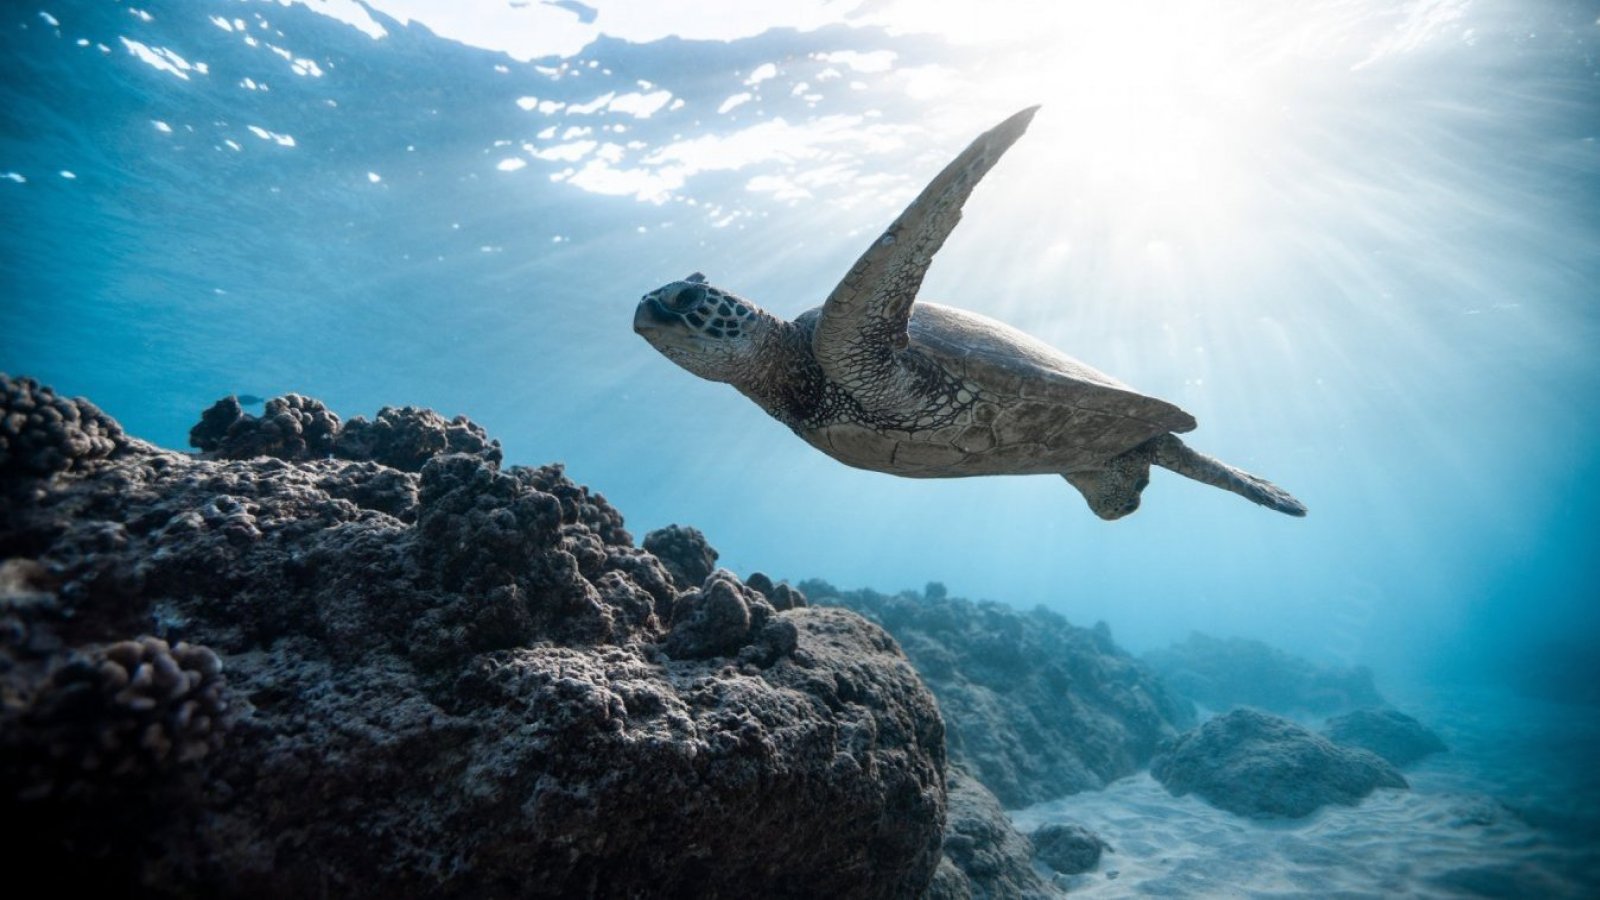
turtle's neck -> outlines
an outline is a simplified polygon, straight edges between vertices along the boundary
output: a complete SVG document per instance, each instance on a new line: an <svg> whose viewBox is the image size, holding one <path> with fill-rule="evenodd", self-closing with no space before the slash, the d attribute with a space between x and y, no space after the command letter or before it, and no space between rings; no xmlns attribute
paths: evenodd
<svg viewBox="0 0 1600 900"><path fill-rule="evenodd" d="M811 327L808 321L790 322L772 316L771 325L754 360L748 376L732 383L736 388L775 418L795 430L817 424L825 409L828 383L811 350Z"/></svg>

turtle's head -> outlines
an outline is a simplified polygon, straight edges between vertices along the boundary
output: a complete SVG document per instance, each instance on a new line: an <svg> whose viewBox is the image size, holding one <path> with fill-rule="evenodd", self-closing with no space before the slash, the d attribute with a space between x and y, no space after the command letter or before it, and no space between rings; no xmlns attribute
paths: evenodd
<svg viewBox="0 0 1600 900"><path fill-rule="evenodd" d="M709 285L701 273L694 273L683 280L670 283L643 296L636 310L633 329L664 355L692 373L713 381L736 383L749 377L755 369L764 338L777 322L775 318L747 300Z"/></svg>

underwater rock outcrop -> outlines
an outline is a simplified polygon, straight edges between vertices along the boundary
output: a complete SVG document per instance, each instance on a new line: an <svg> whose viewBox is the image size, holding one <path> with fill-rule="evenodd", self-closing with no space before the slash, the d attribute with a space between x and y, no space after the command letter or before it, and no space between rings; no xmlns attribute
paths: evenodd
<svg viewBox="0 0 1600 900"><path fill-rule="evenodd" d="M934 700L885 631L846 610L807 608L789 588L779 602L723 570L681 587L659 557L634 545L618 511L554 466L500 468L498 447L468 421L397 409L355 430L310 398L279 397L253 425L226 402L195 429L204 458L134 442L86 400L65 400L32 382L0 378L0 786L0 815L13 824L7 852L50 874L57 886L196 895L301 896L768 896L907 897L921 894L939 865L945 803L943 728Z"/></svg>
<svg viewBox="0 0 1600 900"><path fill-rule="evenodd" d="M1061 616L1040 608L1026 613L1001 604L947 597L939 584L920 595L908 591L891 597L868 590L840 591L824 582L812 580L800 584L813 603L845 606L882 625L898 642L938 699L945 720L951 761L965 767L1008 807L1017 808L1083 790L1096 789L1142 768L1160 744L1194 721L1190 708L1170 695L1158 679L1139 662L1116 647L1103 624L1090 629L1073 626Z"/></svg>
<svg viewBox="0 0 1600 900"><path fill-rule="evenodd" d="M1029 839L1016 830L995 797L979 782L957 765L947 769L948 804L943 860L923 900L1055 900L1066 895L1041 876L1030 862L1035 850Z"/></svg>
<svg viewBox="0 0 1600 900"><path fill-rule="evenodd" d="M1251 639L1221 639L1194 632L1186 641L1145 653L1142 659L1157 672L1173 692L1211 710L1223 712L1243 705L1287 715L1306 714L1322 716L1358 709L1385 705L1374 684L1370 670L1364 667L1338 668L1319 665Z"/></svg>
<svg viewBox="0 0 1600 900"><path fill-rule="evenodd" d="M1404 766L1435 753L1446 752L1448 748L1437 734L1414 718L1394 710L1359 710L1328 719L1323 734L1335 743L1364 749L1376 754L1395 766Z"/></svg>
<svg viewBox="0 0 1600 900"><path fill-rule="evenodd" d="M659 559L678 586L686 589L698 586L715 570L719 555L697 528L673 524L646 534L642 547Z"/></svg>
<svg viewBox="0 0 1600 900"><path fill-rule="evenodd" d="M237 396L224 397L202 413L201 420L189 431L190 444L212 459L246 459L268 456L288 461L337 458L354 461L372 461L392 469L417 473L433 457L448 454L468 454L499 466L502 456L498 441L491 440L482 428L461 415L449 421L432 410L413 407L383 407L372 422L358 416L345 423L319 400L292 393L266 401L261 417L245 413Z"/></svg>
<svg viewBox="0 0 1600 900"><path fill-rule="evenodd" d="M1055 823L1041 826L1028 836L1034 845L1036 858L1058 872L1065 875L1080 874L1094 869L1099 863L1103 852L1111 848L1100 836L1081 825L1070 823Z"/></svg>
<svg viewBox="0 0 1600 900"><path fill-rule="evenodd" d="M0 374L5 389L0 392L0 478L43 476L71 469L114 456L128 448L129 441L118 424L86 400L62 397L30 378L9 379Z"/></svg>
<svg viewBox="0 0 1600 900"><path fill-rule="evenodd" d="M1379 787L1408 788L1408 784L1396 769L1377 755L1362 749L1339 746L1288 720L1252 709L1238 709L1211 719L1173 742L1150 766L1151 775L1176 797L1194 793L1215 807L1249 818L1301 818L1330 803L1353 805Z"/></svg>

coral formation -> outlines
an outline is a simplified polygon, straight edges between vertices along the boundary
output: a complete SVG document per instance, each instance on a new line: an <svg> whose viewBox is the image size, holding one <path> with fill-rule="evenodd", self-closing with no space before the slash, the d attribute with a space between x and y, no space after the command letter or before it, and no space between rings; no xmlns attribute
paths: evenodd
<svg viewBox="0 0 1600 900"><path fill-rule="evenodd" d="M491 440L483 429L462 415L448 421L432 410L407 406L399 408L383 407L372 422L358 416L347 422L339 432L333 451L338 457L353 460L370 460L401 471L419 471L427 461L440 454L467 454L500 464L501 452L498 442Z"/></svg>
<svg viewBox="0 0 1600 900"><path fill-rule="evenodd" d="M0 459L0 477L49 475L112 456L129 445L120 425L87 400L63 398L31 378L13 379L0 372Z"/></svg>
<svg viewBox="0 0 1600 900"><path fill-rule="evenodd" d="M1285 714L1331 715L1343 711L1384 705L1366 667L1339 668L1319 665L1268 646L1262 642L1239 638L1223 639L1194 632L1186 641L1146 653L1143 658L1175 693L1219 713L1243 705Z"/></svg>
<svg viewBox="0 0 1600 900"><path fill-rule="evenodd" d="M108 783L130 784L201 759L221 744L226 707L221 660L208 648L144 637L56 654L50 661L48 676L36 682L31 696L17 695L20 708L15 731L8 729L5 740L6 780L16 785L19 797L34 800L81 794Z"/></svg>
<svg viewBox="0 0 1600 900"><path fill-rule="evenodd" d="M466 453L498 467L502 459L501 447L480 427L462 415L448 421L431 409L383 407L372 422L358 415L346 424L318 400L292 393L266 401L261 417L245 413L237 396L224 397L202 413L201 420L189 431L190 444L211 458L240 460L268 456L289 462L333 457L353 461L372 461L394 470L416 472L435 456Z"/></svg>
<svg viewBox="0 0 1600 900"><path fill-rule="evenodd" d="M739 583L736 577L725 570L718 570L706 579L702 587L679 596L676 606L672 629L665 644L665 650L675 658L698 659L735 654L749 642L751 634L763 628L776 612L760 594Z"/></svg>
<svg viewBox="0 0 1600 900"><path fill-rule="evenodd" d="M498 447L470 423L402 409L354 430L312 399L287 396L253 422L226 400L195 429L199 458L133 442L81 400L66 414L7 419L0 558L0 815L30 825L9 849L61 874L64 888L100 884L162 893L375 896L918 896L938 866L944 815L944 731L935 702L886 632L845 610L815 609L764 579L757 589L722 571L680 586L662 559L634 545L617 510L553 466L500 468ZM31 382L0 379L5 410L62 409L49 392Z"/></svg>
<svg viewBox="0 0 1600 900"><path fill-rule="evenodd" d="M804 607L808 605L807 599L802 591L785 583L774 584L769 576L756 571L745 581L751 588L763 594L775 609L782 610Z"/></svg>
<svg viewBox="0 0 1600 900"><path fill-rule="evenodd" d="M340 418L317 400L292 393L267 401L261 418L244 412L237 399L231 396L220 400L202 414L202 420L190 430L190 444L220 459L248 459L260 456L269 456L288 461L325 458L331 454L340 429Z"/></svg>
<svg viewBox="0 0 1600 900"><path fill-rule="evenodd" d="M662 561L678 586L686 589L700 586L713 571L719 555L709 544L699 530L692 527L673 524L646 534L642 547Z"/></svg>
<svg viewBox="0 0 1600 900"><path fill-rule="evenodd" d="M1359 710L1327 720L1324 735L1335 743L1371 751L1396 766L1404 766L1434 753L1447 752L1447 747L1439 736L1414 718L1393 710Z"/></svg>
<svg viewBox="0 0 1600 900"><path fill-rule="evenodd" d="M1091 629L1074 627L1059 615L1040 608L1027 613L993 602L976 603L946 596L937 584L921 596L910 592L889 596L866 590L843 592L815 579L800 586L815 603L842 605L880 624L894 636L938 699L946 722L951 760L966 768L1008 807L1018 807L1093 788L1141 769L1162 742L1192 721L1190 710L1172 697L1143 665L1118 649L1103 624Z"/></svg>
<svg viewBox="0 0 1600 900"><path fill-rule="evenodd" d="M1212 805L1248 818L1300 818L1330 803L1352 805L1379 787L1408 788L1406 780L1387 761L1365 750L1339 746L1287 720L1255 710L1238 709L1212 719L1178 739L1151 763L1150 773L1176 797L1193 792Z"/></svg>

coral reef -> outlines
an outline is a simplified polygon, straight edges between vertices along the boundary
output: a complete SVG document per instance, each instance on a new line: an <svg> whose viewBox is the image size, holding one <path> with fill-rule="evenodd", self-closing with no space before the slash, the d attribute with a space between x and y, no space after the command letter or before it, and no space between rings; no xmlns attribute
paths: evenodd
<svg viewBox="0 0 1600 900"><path fill-rule="evenodd" d="M1330 715L1344 711L1385 705L1366 667L1340 668L1322 666L1291 655L1254 640L1235 638L1225 640L1194 632L1186 641L1146 653L1143 658L1175 693L1219 713L1244 705L1287 715Z"/></svg>
<svg viewBox="0 0 1600 900"><path fill-rule="evenodd" d="M684 589L699 586L712 573L719 555L709 544L702 533L696 528L674 524L648 533L643 543L644 549L653 554L665 565L675 584Z"/></svg>
<svg viewBox="0 0 1600 900"><path fill-rule="evenodd" d="M466 453L498 467L502 459L501 447L479 426L460 415L449 421L430 409L383 407L372 422L358 416L345 423L317 399L290 394L266 401L261 417L245 413L237 396L225 397L206 410L189 434L190 444L211 459L243 460L264 456L290 461L336 458L354 461L372 461L393 470L416 473L435 456Z"/></svg>
<svg viewBox="0 0 1600 900"><path fill-rule="evenodd" d="M740 660L766 666L791 652L797 643L795 629L790 620L776 617L777 611L761 592L739 582L736 576L724 570L717 570L707 577L701 588L680 595L676 601L672 627L664 646L674 658L701 659L717 656L738 656Z"/></svg>
<svg viewBox="0 0 1600 900"><path fill-rule="evenodd" d="M945 596L942 586L932 585L922 596L910 592L889 596L866 590L843 592L815 579L800 586L815 603L843 605L880 624L894 636L938 699L947 728L951 760L965 767L1011 809L1103 785L1135 772L1149 760L1161 742L1192 722L1190 709L1172 697L1144 665L1117 649L1103 623L1090 630L1073 626L1060 616L1043 609L1024 612L993 602L975 603Z"/></svg>
<svg viewBox="0 0 1600 900"><path fill-rule="evenodd" d="M947 823L944 839L944 858L923 900L1052 900L1066 896L1042 877L1030 863L1034 849L1028 838L1016 831L995 797L968 773L953 764L947 771L948 803Z"/></svg>
<svg viewBox="0 0 1600 900"><path fill-rule="evenodd" d="M776 610L784 610L808 606L807 599L801 590L782 582L774 584L770 578L763 573L755 572L746 581L750 587L762 593Z"/></svg>
<svg viewBox="0 0 1600 900"><path fill-rule="evenodd" d="M202 758L222 744L226 706L221 660L208 648L181 643L174 647L159 638L145 636L108 645L85 647L52 656L46 673L32 672L25 682L33 691L8 693L8 706L15 702L16 724L0 738L3 777L21 799L35 801L80 797L106 786L134 786Z"/></svg>
<svg viewBox="0 0 1600 900"><path fill-rule="evenodd" d="M372 422L357 415L340 430L333 451L340 458L355 460L370 460L401 471L419 471L428 460L440 454L465 454L479 457L497 464L502 460L498 442L491 440L483 429L461 415L448 421L432 410L407 406L402 408L384 407Z"/></svg>
<svg viewBox="0 0 1600 900"><path fill-rule="evenodd" d="M1395 766L1404 766L1434 753L1447 752L1447 747L1439 736L1414 718L1393 710L1358 710L1328 720L1323 734L1335 743L1371 751Z"/></svg>
<svg viewBox="0 0 1600 900"><path fill-rule="evenodd" d="M413 410L383 411L371 425L354 428L311 398L277 397L253 423L233 401L214 406L195 430L199 458L132 441L84 401L61 401L31 381L0 379L0 408L7 410L0 529L0 816L28 824L7 849L56 875L58 888L94 887L192 895L878 897L920 895L938 867L945 806L943 728L935 702L886 632L846 610L810 608L788 587L711 570L699 583L679 584L661 558L634 545L617 510L553 466L500 468L498 446L470 423Z"/></svg>
<svg viewBox="0 0 1600 900"><path fill-rule="evenodd" d="M127 448L129 443L120 426L87 400L64 398L30 378L12 379L0 372L0 383L5 387L0 393L0 477L42 476L83 466L94 461L108 458Z"/></svg>
<svg viewBox="0 0 1600 900"><path fill-rule="evenodd" d="M1215 807L1249 818L1300 818L1330 803L1352 805L1379 787L1408 788L1407 782L1396 769L1376 755L1365 750L1339 746L1289 721L1253 709L1238 709L1212 719L1178 739L1150 764L1151 775L1177 797L1193 792Z"/></svg>
<svg viewBox="0 0 1600 900"><path fill-rule="evenodd" d="M230 396L222 399L204 412L200 421L190 431L190 444L218 459L248 459L262 455L290 461L328 457L332 452L340 427L340 419L319 401L295 393L267 400L262 417L244 413L237 398Z"/></svg>

